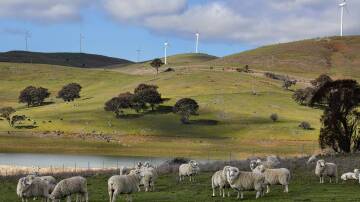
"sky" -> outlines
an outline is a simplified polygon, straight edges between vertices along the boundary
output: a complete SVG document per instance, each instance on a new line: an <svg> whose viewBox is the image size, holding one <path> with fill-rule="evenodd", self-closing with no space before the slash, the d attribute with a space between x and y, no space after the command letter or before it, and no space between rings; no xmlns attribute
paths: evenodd
<svg viewBox="0 0 360 202"><path fill-rule="evenodd" d="M145 60L164 56L164 42L169 42L168 54L189 53L195 51L195 33L200 32L199 52L219 56L223 56L236 53L265 45L304 39L340 35L340 9L338 5L342 0L0 0L0 51L25 50L25 37L29 32L28 45L30 51L47 52L80 52L80 32L84 37L82 41L83 51L87 53L99 54L137 61L138 57L137 50L141 50L139 60ZM348 0L347 8L344 13L344 35L360 35L360 0Z"/></svg>

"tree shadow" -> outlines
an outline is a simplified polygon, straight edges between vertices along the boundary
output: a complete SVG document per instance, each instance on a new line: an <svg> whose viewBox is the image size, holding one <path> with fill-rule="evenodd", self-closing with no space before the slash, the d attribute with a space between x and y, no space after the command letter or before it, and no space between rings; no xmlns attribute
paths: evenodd
<svg viewBox="0 0 360 202"><path fill-rule="evenodd" d="M121 115L116 118L118 119L135 119L139 118L143 116L143 114L123 114L125 115Z"/></svg>
<svg viewBox="0 0 360 202"><path fill-rule="evenodd" d="M165 114L172 113L173 111L173 107L171 106L165 106L161 105L159 106L154 110L152 111L150 110L143 113L144 114Z"/></svg>
<svg viewBox="0 0 360 202"><path fill-rule="evenodd" d="M19 129L33 129L38 127L39 126L31 125L23 125L19 126L15 126L14 128Z"/></svg>
<svg viewBox="0 0 360 202"><path fill-rule="evenodd" d="M220 122L216 120L204 119L200 119L198 120L191 120L190 119L189 124L195 125L199 125L208 126L216 125Z"/></svg>

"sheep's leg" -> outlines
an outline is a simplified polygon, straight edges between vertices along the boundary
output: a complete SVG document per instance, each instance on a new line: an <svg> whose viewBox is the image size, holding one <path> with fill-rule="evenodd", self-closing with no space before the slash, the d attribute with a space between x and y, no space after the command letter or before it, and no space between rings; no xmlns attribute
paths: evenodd
<svg viewBox="0 0 360 202"><path fill-rule="evenodd" d="M240 197L240 193L241 192L237 191L237 199L241 198Z"/></svg>
<svg viewBox="0 0 360 202"><path fill-rule="evenodd" d="M67 202L71 202L71 196L67 196Z"/></svg>
<svg viewBox="0 0 360 202"><path fill-rule="evenodd" d="M191 174L189 180L190 178L190 182L192 182L192 177Z"/></svg>
<svg viewBox="0 0 360 202"><path fill-rule="evenodd" d="M228 197L230 197L230 190L228 188L228 192L226 193L228 193Z"/></svg>
<svg viewBox="0 0 360 202"><path fill-rule="evenodd" d="M212 188L213 194L212 192L212 197L215 197L216 196L215 192L215 188L214 187ZM220 192L221 194L221 189Z"/></svg>
<svg viewBox="0 0 360 202"><path fill-rule="evenodd" d="M329 182L332 183L332 178L331 176Z"/></svg>
<svg viewBox="0 0 360 202"><path fill-rule="evenodd" d="M288 193L288 185L286 183L284 192Z"/></svg>
<svg viewBox="0 0 360 202"><path fill-rule="evenodd" d="M222 195L224 199L225 197L225 188L223 187L221 189L222 191Z"/></svg>
<svg viewBox="0 0 360 202"><path fill-rule="evenodd" d="M113 193L112 201L110 202L116 202L116 199L119 193L117 190Z"/></svg>
<svg viewBox="0 0 360 202"><path fill-rule="evenodd" d="M113 191L112 190L108 190L109 198L109 202L112 202Z"/></svg>
<svg viewBox="0 0 360 202"><path fill-rule="evenodd" d="M241 199L243 199L243 192L241 190Z"/></svg>
<svg viewBox="0 0 360 202"><path fill-rule="evenodd" d="M257 199L261 196L261 192L259 191L257 191L256 194L256 199Z"/></svg>
<svg viewBox="0 0 360 202"><path fill-rule="evenodd" d="M268 185L266 185L267 189L266 193L270 193L270 186Z"/></svg>

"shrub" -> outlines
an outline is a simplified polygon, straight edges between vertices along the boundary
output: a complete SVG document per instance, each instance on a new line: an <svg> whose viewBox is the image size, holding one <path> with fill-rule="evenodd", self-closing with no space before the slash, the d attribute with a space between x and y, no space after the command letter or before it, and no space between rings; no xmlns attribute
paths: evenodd
<svg viewBox="0 0 360 202"><path fill-rule="evenodd" d="M299 126L301 128L305 130L309 130L312 129L310 123L305 121L304 121L300 123Z"/></svg>
<svg viewBox="0 0 360 202"><path fill-rule="evenodd" d="M15 113L17 111L14 108L10 107L3 107L5 108L1 108L0 111L0 117L1 117L8 121L9 125L12 126L11 121L11 114Z"/></svg>
<svg viewBox="0 0 360 202"><path fill-rule="evenodd" d="M158 71L161 66L164 65L164 64L161 59L157 58L153 60L150 64L152 67L156 69L158 75Z"/></svg>
<svg viewBox="0 0 360 202"><path fill-rule="evenodd" d="M270 115L270 119L274 122L278 121L278 117L279 118L277 114L275 113L274 113Z"/></svg>
<svg viewBox="0 0 360 202"><path fill-rule="evenodd" d="M105 105L104 110L106 111L110 111L114 112L117 118L120 118L123 114L124 116L124 112L123 110L131 107L131 102L133 95L133 94L129 93L125 93L121 94L117 97L115 97L106 102Z"/></svg>

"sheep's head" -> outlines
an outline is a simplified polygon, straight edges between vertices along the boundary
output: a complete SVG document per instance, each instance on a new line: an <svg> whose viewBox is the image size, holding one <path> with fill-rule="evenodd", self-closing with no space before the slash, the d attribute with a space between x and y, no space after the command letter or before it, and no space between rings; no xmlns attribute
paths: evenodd
<svg viewBox="0 0 360 202"><path fill-rule="evenodd" d="M234 179L238 176L240 171L239 170L238 168L234 167L229 167L231 168L227 168L227 173L226 175L228 180L230 181Z"/></svg>
<svg viewBox="0 0 360 202"><path fill-rule="evenodd" d="M190 166L194 168L198 167L198 163L194 160L190 160L192 161L189 161L189 164L192 165Z"/></svg>
<svg viewBox="0 0 360 202"><path fill-rule="evenodd" d="M151 165L148 161L146 162L145 162L143 166L147 168L151 167Z"/></svg>
<svg viewBox="0 0 360 202"><path fill-rule="evenodd" d="M265 172L266 169L264 165L259 165L253 170L259 171L257 172L261 173Z"/></svg>
<svg viewBox="0 0 360 202"><path fill-rule="evenodd" d="M359 173L359 169L354 169L354 173Z"/></svg>
<svg viewBox="0 0 360 202"><path fill-rule="evenodd" d="M318 160L317 163L318 166L323 168L324 166L325 168L325 160L321 159L322 160Z"/></svg>
<svg viewBox="0 0 360 202"><path fill-rule="evenodd" d="M250 163L250 169L253 170L259 165L259 161L258 163L259 160L260 159L256 160L251 160ZM261 163L261 160L260 161Z"/></svg>
<svg viewBox="0 0 360 202"><path fill-rule="evenodd" d="M29 189L32 185L35 179L35 177L33 176L29 176L25 178L22 183L23 189L22 188L22 193L21 195L25 197L28 197L28 191Z"/></svg>
<svg viewBox="0 0 360 202"><path fill-rule="evenodd" d="M139 169L143 166L142 162L138 162L136 166L137 169Z"/></svg>

